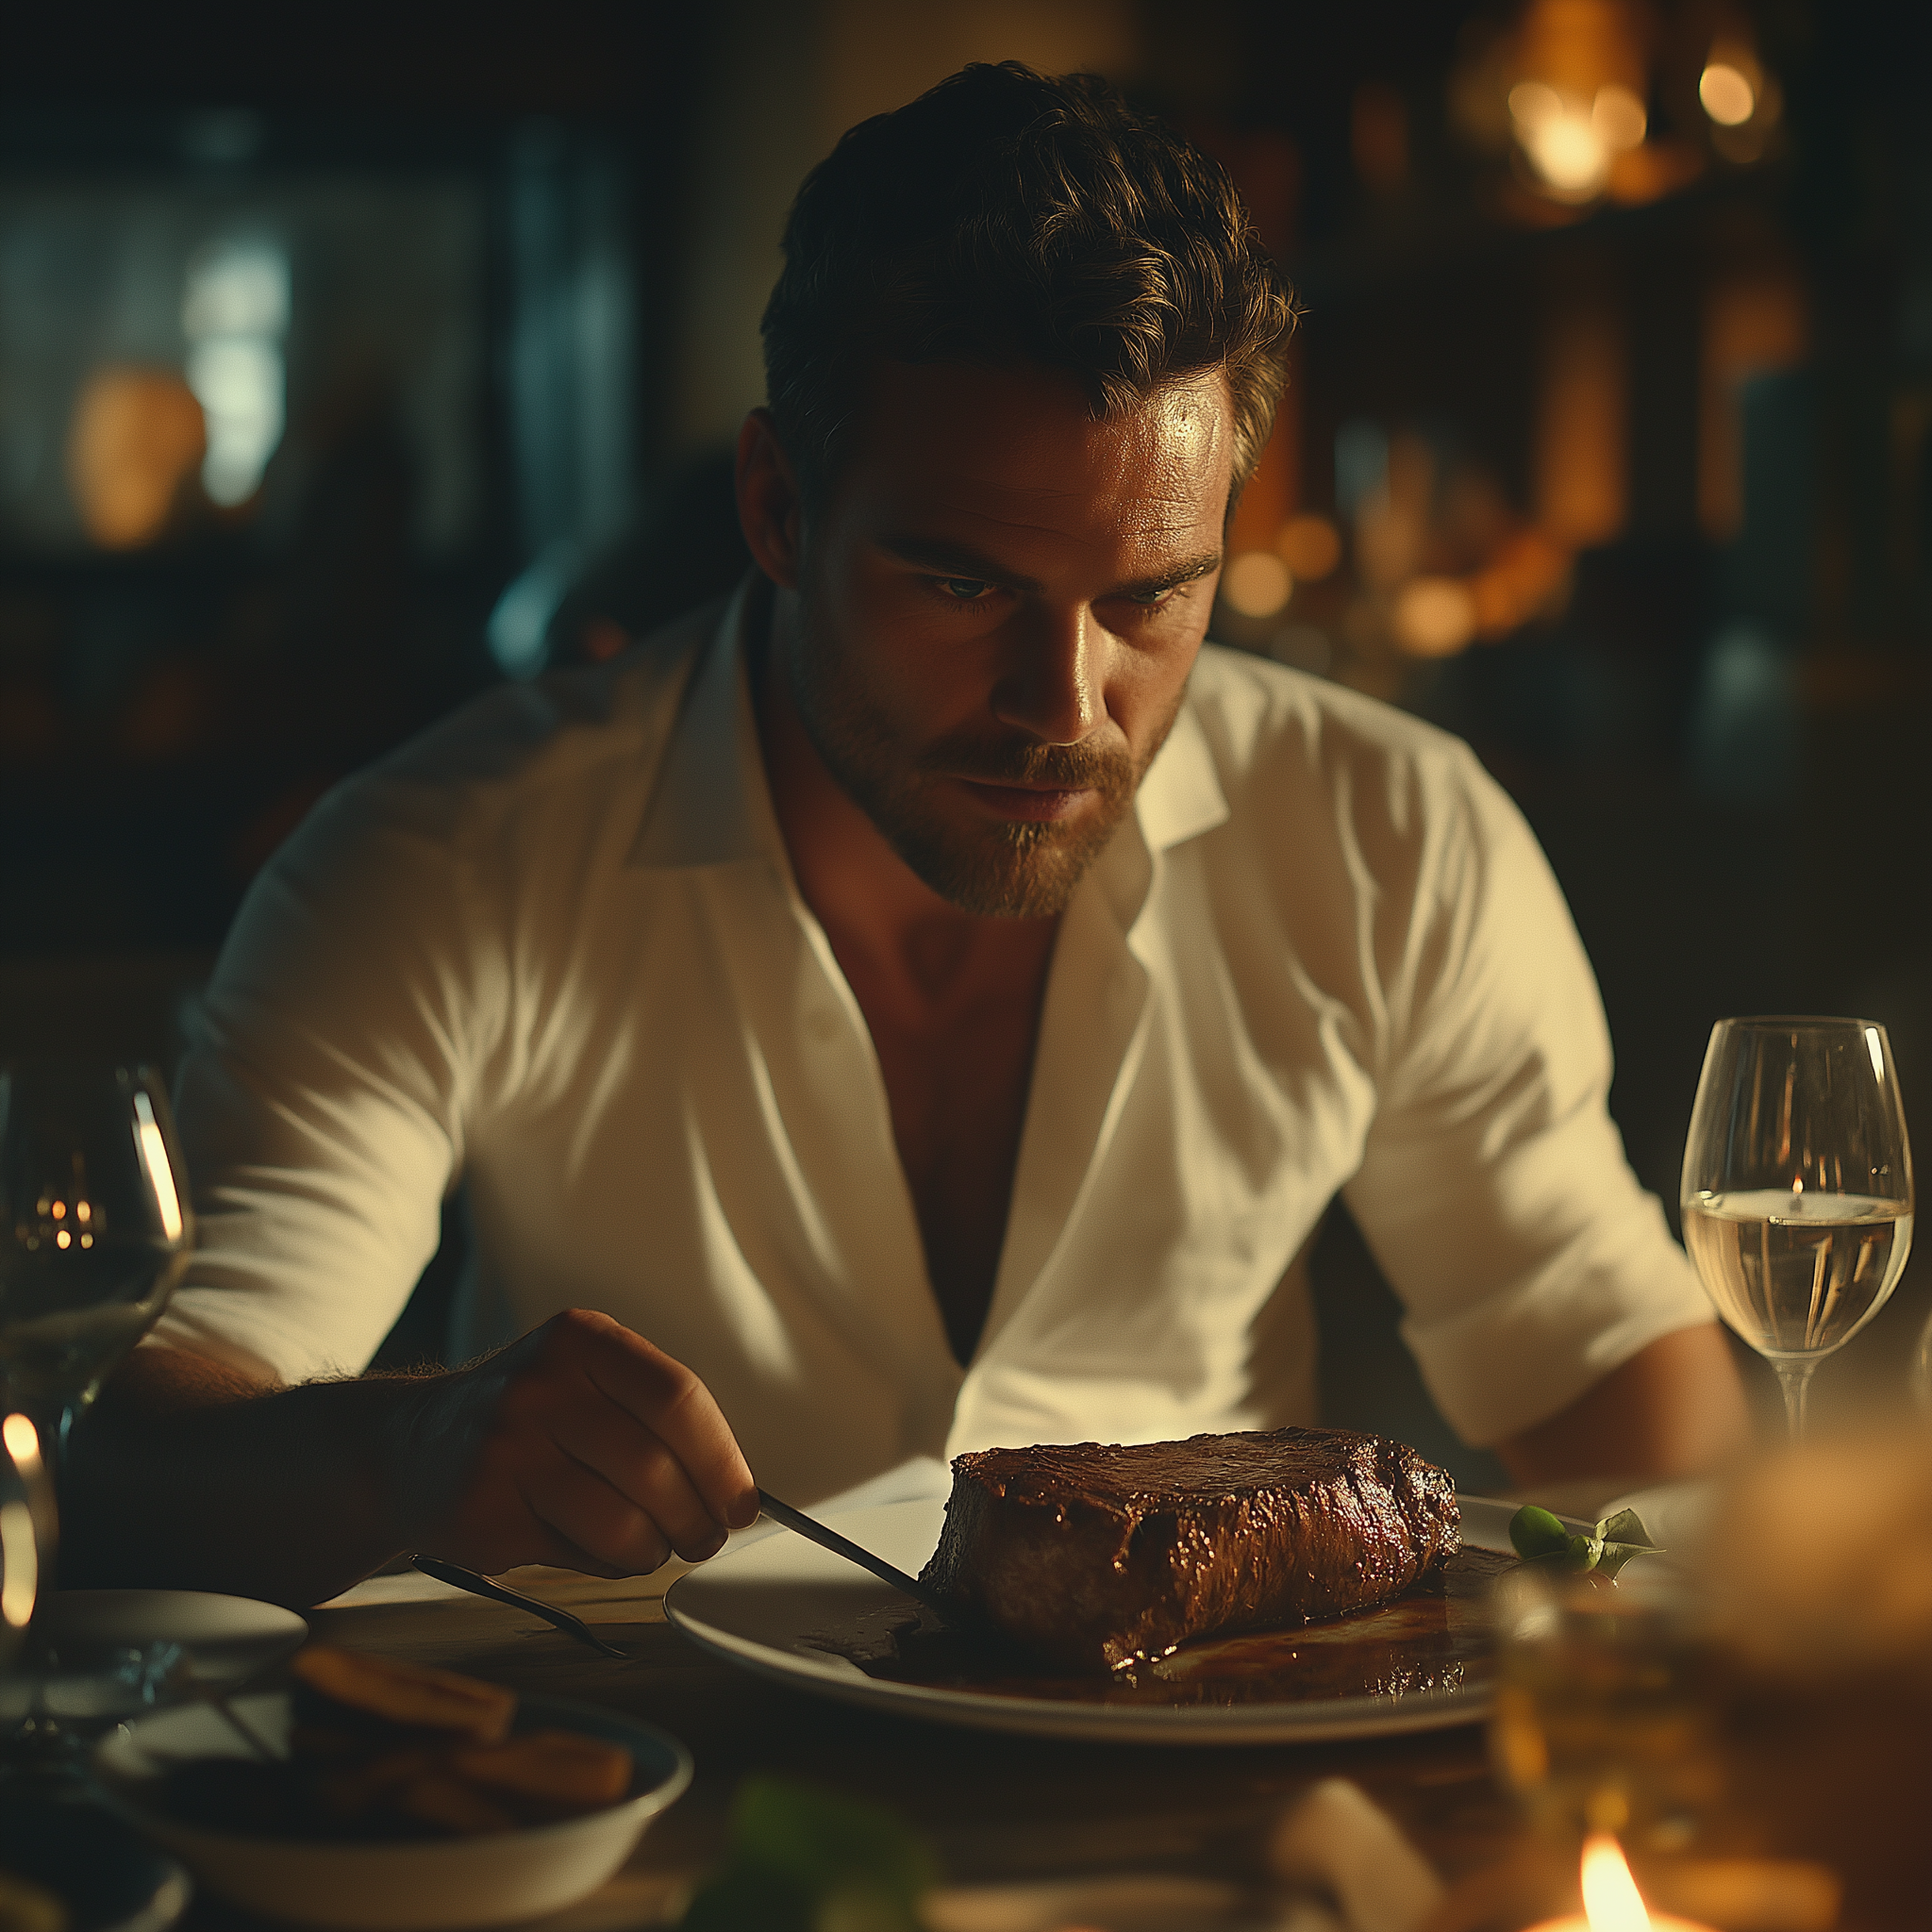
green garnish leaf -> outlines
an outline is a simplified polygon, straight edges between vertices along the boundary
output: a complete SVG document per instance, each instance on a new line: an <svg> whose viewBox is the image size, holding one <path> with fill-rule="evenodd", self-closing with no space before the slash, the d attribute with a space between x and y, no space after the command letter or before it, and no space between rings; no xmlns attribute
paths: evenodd
<svg viewBox="0 0 1932 1932"><path fill-rule="evenodd" d="M741 1784L734 1806L727 1862L695 1892L682 1924L688 1932L808 1932L831 1924L872 1932L918 1932L917 1900L936 1880L937 1869L927 1848L889 1811L793 1781L758 1776Z"/></svg>
<svg viewBox="0 0 1932 1932"><path fill-rule="evenodd" d="M1626 1508L1597 1524L1597 1533L1607 1541L1632 1545L1639 1549L1655 1552L1657 1547L1635 1510Z"/></svg>
<svg viewBox="0 0 1932 1932"><path fill-rule="evenodd" d="M1660 1553L1635 1511L1624 1509L1596 1524L1593 1533L1571 1533L1557 1516L1535 1506L1525 1505L1516 1512L1509 1525L1510 1541L1522 1559L1575 1574L1595 1571L1612 1579L1633 1557Z"/></svg>

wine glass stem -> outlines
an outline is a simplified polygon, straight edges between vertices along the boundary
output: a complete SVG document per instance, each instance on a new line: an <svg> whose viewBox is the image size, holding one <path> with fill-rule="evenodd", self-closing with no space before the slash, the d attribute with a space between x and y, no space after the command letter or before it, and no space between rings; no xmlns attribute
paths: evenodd
<svg viewBox="0 0 1932 1932"><path fill-rule="evenodd" d="M1816 1364L1811 1361L1779 1362L1775 1365L1784 1398L1790 1443L1795 1446L1802 1443L1806 1438L1808 1391Z"/></svg>

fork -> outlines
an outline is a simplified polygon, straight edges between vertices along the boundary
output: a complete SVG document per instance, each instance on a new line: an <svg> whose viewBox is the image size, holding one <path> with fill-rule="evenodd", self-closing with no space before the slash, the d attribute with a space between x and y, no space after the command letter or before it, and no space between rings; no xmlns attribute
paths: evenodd
<svg viewBox="0 0 1932 1932"><path fill-rule="evenodd" d="M509 1588L469 1569L420 1553L409 1557L414 1568L428 1576L472 1593L528 1611L610 1658L632 1661L632 1654L601 1639L588 1624L569 1611Z"/></svg>

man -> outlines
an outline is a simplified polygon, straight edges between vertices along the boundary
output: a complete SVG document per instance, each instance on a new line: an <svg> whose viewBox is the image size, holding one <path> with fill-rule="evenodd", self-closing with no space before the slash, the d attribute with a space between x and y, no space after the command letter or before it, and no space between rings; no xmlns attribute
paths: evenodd
<svg viewBox="0 0 1932 1932"><path fill-rule="evenodd" d="M752 1474L807 1503L920 1455L995 1442L1161 1437L1313 1418L1305 1246L1340 1190L1409 1305L1408 1336L1449 1417L1527 1479L1591 1469L1657 1475L1702 1465L1740 1432L1730 1362L1655 1204L1636 1189L1605 1110L1608 1050L1589 969L1534 841L1465 749L1393 712L1277 668L1202 648L1230 502L1268 434L1292 309L1224 174L1093 83L979 67L850 134L801 192L765 325L771 401L743 428L738 501L758 574L726 609L681 621L609 670L490 697L327 801L253 891L219 968L179 1105L205 1242L189 1287L112 1390L76 1484L82 1570L313 1599L408 1548L493 1570L539 1559L617 1574L708 1554L756 1512ZM347 1380L393 1321L462 1175L477 1241L465 1315L472 1342L525 1338L452 1375Z"/></svg>

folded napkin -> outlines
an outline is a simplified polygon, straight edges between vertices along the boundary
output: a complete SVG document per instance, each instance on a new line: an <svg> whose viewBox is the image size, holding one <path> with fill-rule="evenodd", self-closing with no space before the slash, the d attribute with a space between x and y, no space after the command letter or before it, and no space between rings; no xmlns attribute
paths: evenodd
<svg viewBox="0 0 1932 1932"><path fill-rule="evenodd" d="M1160 1874L1118 1874L1045 1884L946 1888L927 1893L920 1906L924 1932L1419 1932L1445 1896L1436 1874L1382 1810L1350 1781L1330 1778L1311 1787L1288 1809L1269 1836L1267 1863L1284 1887L1270 1892L1228 1882Z"/></svg>
<svg viewBox="0 0 1932 1932"><path fill-rule="evenodd" d="M1348 1932L1415 1932L1440 1907L1445 1890L1435 1873L1387 1815L1354 1782L1329 1778L1313 1785L1284 1816L1272 1835L1268 1852L1272 1870L1291 1884L1323 1893L1333 1901Z"/></svg>

